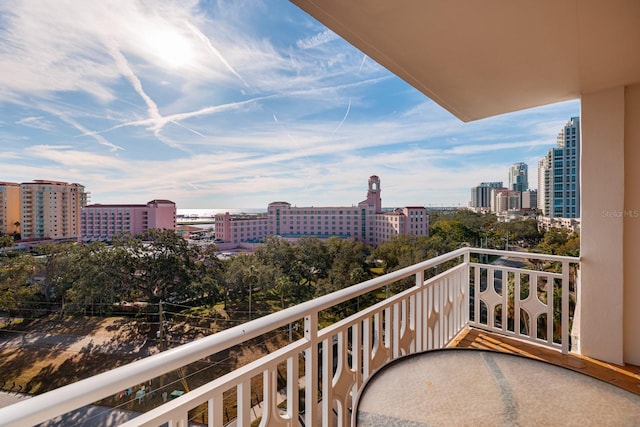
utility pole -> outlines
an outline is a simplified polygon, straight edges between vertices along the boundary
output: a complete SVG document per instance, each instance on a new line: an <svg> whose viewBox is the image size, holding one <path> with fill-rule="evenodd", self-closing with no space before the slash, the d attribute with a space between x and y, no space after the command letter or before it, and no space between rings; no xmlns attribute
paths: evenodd
<svg viewBox="0 0 640 427"><path fill-rule="evenodd" d="M160 299L159 306L159 338L160 344L159 342L160 351L164 351L164 324L163 307L162 302Z"/></svg>

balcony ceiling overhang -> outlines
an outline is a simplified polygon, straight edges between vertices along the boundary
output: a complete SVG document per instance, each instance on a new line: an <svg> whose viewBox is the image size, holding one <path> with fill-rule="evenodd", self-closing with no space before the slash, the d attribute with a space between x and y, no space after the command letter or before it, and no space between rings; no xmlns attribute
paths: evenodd
<svg viewBox="0 0 640 427"><path fill-rule="evenodd" d="M290 0L373 59L419 90L463 121L468 121L546 104L577 98L582 94L633 83L640 82L640 1L635 0L372 0Z"/></svg>

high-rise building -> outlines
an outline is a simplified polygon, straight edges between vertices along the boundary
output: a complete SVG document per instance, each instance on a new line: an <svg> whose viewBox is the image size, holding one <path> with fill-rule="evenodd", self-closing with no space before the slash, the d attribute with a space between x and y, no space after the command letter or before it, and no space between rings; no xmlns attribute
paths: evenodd
<svg viewBox="0 0 640 427"><path fill-rule="evenodd" d="M153 200L145 204L110 204L106 205L98 204L89 205L81 209L80 238L81 242L102 241L110 241L114 235L125 232L134 236L151 229L176 229L176 204L169 200Z"/></svg>
<svg viewBox="0 0 640 427"><path fill-rule="evenodd" d="M19 233L20 231L21 218L20 213L20 184L11 182L0 182L0 235L7 234Z"/></svg>
<svg viewBox="0 0 640 427"><path fill-rule="evenodd" d="M267 216L253 217L233 215L226 213L217 214L215 220L215 234L217 239L235 243L244 242L258 242L263 238L270 235L288 238L297 238L307 236L326 238L334 236L344 238L350 238L374 245L401 234L428 235L429 227L429 219L425 207L406 207L387 212L382 211L380 180L377 176L370 176L368 183L367 199L355 205L344 207L296 207L287 202L281 201L269 203Z"/></svg>
<svg viewBox="0 0 640 427"><path fill-rule="evenodd" d="M580 218L580 122L579 117L572 117L557 136L557 147L549 150L546 157L539 160L538 167L539 186L538 191L538 204L544 216L552 218Z"/></svg>
<svg viewBox="0 0 640 427"><path fill-rule="evenodd" d="M519 162L512 165L509 170L509 177L508 186L509 190L513 190L518 191L521 193L528 190L528 168L527 163Z"/></svg>
<svg viewBox="0 0 640 427"><path fill-rule="evenodd" d="M20 183L21 211L21 234L23 239L32 238L48 238L57 239L78 237L80 233L80 216L81 208L86 206L88 194L82 184L42 180L35 180L31 182Z"/></svg>
<svg viewBox="0 0 640 427"><path fill-rule="evenodd" d="M471 188L471 200L469 205L472 210L479 211L486 210L490 209L491 205L491 190L494 188L503 188L503 182L484 182L479 185Z"/></svg>
<svg viewBox="0 0 640 427"><path fill-rule="evenodd" d="M493 188L491 196L492 199L491 204L491 211L499 215L503 215L509 212L521 210L522 206L521 207L522 194L521 192L504 188Z"/></svg>
<svg viewBox="0 0 640 427"><path fill-rule="evenodd" d="M528 190L522 193L522 204L521 208L524 210L533 210L537 209L538 205L538 190Z"/></svg>
<svg viewBox="0 0 640 427"><path fill-rule="evenodd" d="M541 212L543 216L548 216L550 209L550 202L549 193L550 189L551 169L548 156L545 156L538 161L538 191L537 195L538 199L537 203L539 211Z"/></svg>

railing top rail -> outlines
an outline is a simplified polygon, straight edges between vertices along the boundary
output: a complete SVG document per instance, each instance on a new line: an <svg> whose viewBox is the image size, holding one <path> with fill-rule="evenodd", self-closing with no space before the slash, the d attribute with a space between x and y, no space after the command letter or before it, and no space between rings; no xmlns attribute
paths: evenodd
<svg viewBox="0 0 640 427"><path fill-rule="evenodd" d="M521 258L538 259L550 261L567 261L571 263L580 263L580 257L563 256L557 255L544 254L532 252L525 252L513 251L499 250L484 248L473 248L467 248L469 253L477 253L502 256L512 258Z"/></svg>
<svg viewBox="0 0 640 427"><path fill-rule="evenodd" d="M533 275L540 275L555 278L562 278L563 274L561 273L556 273L548 271L529 269L524 268L512 267L501 265L488 264L475 262L470 262L469 265L473 267L485 268L489 270L498 270L506 272L521 273Z"/></svg>

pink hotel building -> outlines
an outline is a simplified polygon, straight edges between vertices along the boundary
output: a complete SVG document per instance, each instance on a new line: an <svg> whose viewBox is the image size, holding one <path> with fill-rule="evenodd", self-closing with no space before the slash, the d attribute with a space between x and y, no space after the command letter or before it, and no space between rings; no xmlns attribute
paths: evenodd
<svg viewBox="0 0 640 427"><path fill-rule="evenodd" d="M288 238L297 238L308 236L327 238L334 236L354 239L370 245L376 245L397 235L408 234L419 236L428 236L429 218L425 207L403 207L390 212L382 212L380 180L377 176L370 176L368 183L367 199L354 206L348 207L293 207L287 202L273 202L269 204L266 216L231 215L229 213L217 214L215 218L215 237L226 242L235 243L257 243L263 238L270 235Z"/></svg>
<svg viewBox="0 0 640 427"><path fill-rule="evenodd" d="M127 232L134 236L153 228L176 230L176 206L174 202L167 200L153 200L145 204L117 204L109 205L95 204L87 206L81 209L80 232L80 242L103 241L108 241L115 235L123 232Z"/></svg>

